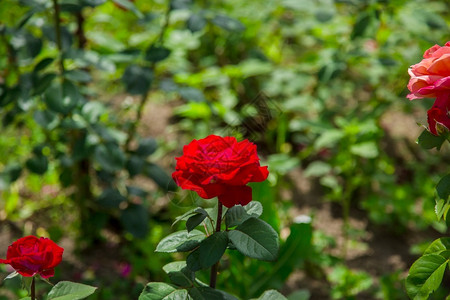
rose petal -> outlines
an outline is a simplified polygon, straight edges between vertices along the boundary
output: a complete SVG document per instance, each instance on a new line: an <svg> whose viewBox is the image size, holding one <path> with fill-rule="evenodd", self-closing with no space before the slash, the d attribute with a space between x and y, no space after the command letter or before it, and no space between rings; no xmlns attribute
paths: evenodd
<svg viewBox="0 0 450 300"><path fill-rule="evenodd" d="M246 186L230 186L225 189L225 193L221 194L218 198L221 203L228 208L238 204L243 205L243 206L251 202L252 198L252 190L250 187Z"/></svg>

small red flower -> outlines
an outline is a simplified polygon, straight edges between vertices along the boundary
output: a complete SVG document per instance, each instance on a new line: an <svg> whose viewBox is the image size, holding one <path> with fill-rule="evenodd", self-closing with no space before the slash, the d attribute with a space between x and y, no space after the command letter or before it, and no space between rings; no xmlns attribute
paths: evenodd
<svg viewBox="0 0 450 300"><path fill-rule="evenodd" d="M50 239L42 237L38 238L34 236L27 236L17 240L13 244L8 247L6 260L0 259L0 263L11 265L20 275L27 277L31 277L37 274L44 278L48 278L54 276L54 268L61 262L64 249L60 247Z"/></svg>
<svg viewBox="0 0 450 300"><path fill-rule="evenodd" d="M249 203L252 199L252 189L246 185L250 182L260 182L265 180L269 173L266 166L261 168L257 152L256 145L246 140L239 142L233 137L223 137L211 135L203 139L194 140L183 148L183 155L177 158L176 171L171 175L176 183L183 189L195 191L202 198L209 199L217 196L220 202L228 208L238 204L245 205Z"/></svg>

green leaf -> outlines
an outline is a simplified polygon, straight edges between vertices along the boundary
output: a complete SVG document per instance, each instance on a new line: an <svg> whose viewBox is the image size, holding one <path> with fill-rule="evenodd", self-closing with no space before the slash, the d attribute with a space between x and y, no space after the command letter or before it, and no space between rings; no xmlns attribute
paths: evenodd
<svg viewBox="0 0 450 300"><path fill-rule="evenodd" d="M33 113L33 118L39 125L48 130L50 130L55 129L59 122L59 120L56 114L48 110L38 110Z"/></svg>
<svg viewBox="0 0 450 300"><path fill-rule="evenodd" d="M192 230L203 222L203 221L208 215L206 211L202 211L204 212L197 213L190 217L189 218L186 223L186 228L188 232L192 231Z"/></svg>
<svg viewBox="0 0 450 300"><path fill-rule="evenodd" d="M136 150L136 154L143 157L146 157L154 153L156 150L158 146L156 140L152 138L146 138L141 140L140 139L138 149Z"/></svg>
<svg viewBox="0 0 450 300"><path fill-rule="evenodd" d="M144 238L147 236L149 229L149 224L148 226L149 218L148 213L145 207L141 205L131 204L125 210L121 211L121 215L120 218L121 222L126 230L131 233L134 237L139 238Z"/></svg>
<svg viewBox="0 0 450 300"><path fill-rule="evenodd" d="M323 133L319 136L315 142L314 147L316 149L329 148L335 146L344 136L345 135L343 131L336 129L328 130Z"/></svg>
<svg viewBox="0 0 450 300"><path fill-rule="evenodd" d="M130 177L133 177L139 174L143 171L145 164L145 160L142 159L142 158L135 155L131 155L127 161L126 164L126 168L129 173Z"/></svg>
<svg viewBox="0 0 450 300"><path fill-rule="evenodd" d="M30 158L26 161L26 167L32 172L40 175L44 174L47 171L48 167L48 161L47 157L41 154L42 155L36 155Z"/></svg>
<svg viewBox="0 0 450 300"><path fill-rule="evenodd" d="M191 216L198 213L204 213L208 214L208 212L202 208L201 207L197 207L197 208L192 209L180 216L176 217L175 221L172 223L172 227L173 226L177 223L182 220L186 220Z"/></svg>
<svg viewBox="0 0 450 300"><path fill-rule="evenodd" d="M208 268L218 262L223 255L228 245L228 237L227 232L216 232L202 241L197 249L190 254L187 258L187 264L189 269L195 272L199 270Z"/></svg>
<svg viewBox="0 0 450 300"><path fill-rule="evenodd" d="M51 64L54 60L54 58L48 57L47 58L43 58L34 68L33 72L36 73L41 72L39 71L43 70Z"/></svg>
<svg viewBox="0 0 450 300"><path fill-rule="evenodd" d="M173 233L166 237L161 240L157 246L155 252L164 252L168 253L175 252L182 252L191 251L199 245L201 241L205 239L205 233L195 229L190 232L184 230Z"/></svg>
<svg viewBox="0 0 450 300"><path fill-rule="evenodd" d="M265 291L258 299L259 300L286 300L288 299L277 291L275 290L267 290L269 291Z"/></svg>
<svg viewBox="0 0 450 300"><path fill-rule="evenodd" d="M444 200L448 200L450 196L450 174L447 174L447 175L440 179L440 180L436 187L436 190L439 197Z"/></svg>
<svg viewBox="0 0 450 300"><path fill-rule="evenodd" d="M67 71L64 73L64 77L70 80L77 82L90 82L92 79L91 75L87 72L82 70L78 70L74 69L74 70Z"/></svg>
<svg viewBox="0 0 450 300"><path fill-rule="evenodd" d="M126 91L131 94L136 95L143 95L147 93L150 88L153 78L153 73L151 69L143 67L136 65L129 65L126 69L122 77L122 80L126 87Z"/></svg>
<svg viewBox="0 0 450 300"><path fill-rule="evenodd" d="M248 212L246 213L254 217L260 217L263 212L263 208L262 204L258 201L252 201L248 204L243 208Z"/></svg>
<svg viewBox="0 0 450 300"><path fill-rule="evenodd" d="M440 238L432 242L425 251L424 254L438 254L444 251L450 250L450 238L448 237L442 237L444 238Z"/></svg>
<svg viewBox="0 0 450 300"><path fill-rule="evenodd" d="M319 177L329 173L332 169L330 165L324 162L320 161L315 161L311 163L310 163L306 169L305 168L304 176L309 177Z"/></svg>
<svg viewBox="0 0 450 300"><path fill-rule="evenodd" d="M192 32L196 32L201 30L206 26L207 22L204 16L200 14L197 14L193 13L189 18L186 25L188 29Z"/></svg>
<svg viewBox="0 0 450 300"><path fill-rule="evenodd" d="M146 60L150 61L155 63L161 61L165 59L170 55L171 51L165 47L152 45L147 50L145 56Z"/></svg>
<svg viewBox="0 0 450 300"><path fill-rule="evenodd" d="M424 149L428 149L437 148L437 150L439 150L446 139L444 136L436 136L431 133L427 130L425 129L418 138L417 143Z"/></svg>
<svg viewBox="0 0 450 300"><path fill-rule="evenodd" d="M237 226L241 224L252 216L248 214L246 210L240 205L235 205L229 209L225 215L225 222L227 226L228 227L232 227Z"/></svg>
<svg viewBox="0 0 450 300"><path fill-rule="evenodd" d="M358 16L352 32L351 34L351 38L352 40L358 37L362 37L370 25L372 21L372 14L366 13L368 12L364 12L358 15Z"/></svg>
<svg viewBox="0 0 450 300"><path fill-rule="evenodd" d="M103 103L96 101L89 101L83 105L81 112L81 114L86 121L92 124L98 122L98 120L102 114L106 113L106 109Z"/></svg>
<svg viewBox="0 0 450 300"><path fill-rule="evenodd" d="M92 286L66 281L60 281L52 288L48 295L48 300L75 300L84 299L94 293L97 288Z"/></svg>
<svg viewBox="0 0 450 300"><path fill-rule="evenodd" d="M202 287L197 287L190 289L189 294L192 298L194 300L238 300L237 298L223 291L222 291L205 286L200 286Z"/></svg>
<svg viewBox="0 0 450 300"><path fill-rule="evenodd" d="M2 280L4 280L11 279L19 275L21 275L16 271L15 271L11 273Z"/></svg>
<svg viewBox="0 0 450 300"><path fill-rule="evenodd" d="M365 143L356 144L351 146L349 151L353 154L366 158L370 159L375 158L379 155L377 146L375 142L363 142Z"/></svg>
<svg viewBox="0 0 450 300"><path fill-rule="evenodd" d="M186 299L187 294L187 290L178 290L175 286L164 283L158 282L149 282L146 286L137 300L171 300ZM186 296L180 298L184 293Z"/></svg>
<svg viewBox="0 0 450 300"><path fill-rule="evenodd" d="M440 286L448 261L449 260L440 255L436 254L426 254L421 257L411 266L408 277L406 279L406 290L411 299L428 299L428 296Z"/></svg>
<svg viewBox="0 0 450 300"><path fill-rule="evenodd" d="M245 30L246 28L240 21L229 17L224 15L218 15L210 21L214 24L225 30L233 32L241 32Z"/></svg>
<svg viewBox="0 0 450 300"><path fill-rule="evenodd" d="M94 153L94 157L95 159L103 169L109 172L113 172L121 170L124 167L126 158L124 153L119 147L119 146L113 143L109 143L108 145L101 144L96 147Z"/></svg>
<svg viewBox="0 0 450 300"><path fill-rule="evenodd" d="M61 85L57 82L53 82L53 84L45 91L44 98L46 104L49 109L53 111L58 113L67 114L72 111L81 99L81 96L76 87L72 83L66 81Z"/></svg>
<svg viewBox="0 0 450 300"><path fill-rule="evenodd" d="M167 174L162 168L157 165L153 163L147 163L144 168L143 173L148 177L155 181L156 184L161 188L166 191L173 191L177 190L177 186L172 177Z"/></svg>
<svg viewBox="0 0 450 300"><path fill-rule="evenodd" d="M119 208L120 204L127 201L127 199L123 196L120 193L117 189L108 188L103 191L103 192L97 199L97 203L104 207L109 208Z"/></svg>
<svg viewBox="0 0 450 300"><path fill-rule="evenodd" d="M128 10L129 10L135 14L137 18L143 18L144 16L140 10L138 10L134 3L128 0L113 0L113 2L117 4L121 7L123 7Z"/></svg>
<svg viewBox="0 0 450 300"><path fill-rule="evenodd" d="M305 289L301 289L301 290L296 291L292 293L287 297L288 299L289 300L309 300L311 296L309 291Z"/></svg>
<svg viewBox="0 0 450 300"><path fill-rule="evenodd" d="M239 252L247 256L261 260L272 261L276 260L278 256L279 246L279 239L277 234L271 226L262 220L254 218L250 218L234 230L230 231L228 234L230 239Z"/></svg>
<svg viewBox="0 0 450 300"><path fill-rule="evenodd" d="M172 282L177 285L183 287L192 287L195 280L195 273L188 269L185 261L175 261L177 262L172 262L164 266L163 269L169 277Z"/></svg>

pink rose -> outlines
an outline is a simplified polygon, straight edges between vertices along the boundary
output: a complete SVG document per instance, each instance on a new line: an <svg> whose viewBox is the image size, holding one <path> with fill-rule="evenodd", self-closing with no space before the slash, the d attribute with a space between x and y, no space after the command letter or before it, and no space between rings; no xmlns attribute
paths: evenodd
<svg viewBox="0 0 450 300"><path fill-rule="evenodd" d="M442 47L435 45L426 51L423 56L425 58L419 63L411 66L408 72L410 74L411 78L408 84L408 89L412 92L406 96L411 100L423 98L433 98L438 96L438 94L443 93L450 92L450 41Z"/></svg>

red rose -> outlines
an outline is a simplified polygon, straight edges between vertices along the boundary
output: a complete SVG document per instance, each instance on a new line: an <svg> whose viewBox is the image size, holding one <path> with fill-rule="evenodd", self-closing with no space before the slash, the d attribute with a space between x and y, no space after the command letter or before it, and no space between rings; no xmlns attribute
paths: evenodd
<svg viewBox="0 0 450 300"><path fill-rule="evenodd" d="M6 260L0 259L0 263L11 265L20 275L27 277L31 277L37 274L44 278L48 278L54 276L54 268L61 262L64 249L60 247L50 239L46 238L38 238L34 236L27 236L17 240L13 244L8 247Z"/></svg>
<svg viewBox="0 0 450 300"><path fill-rule="evenodd" d="M450 92L448 93L439 94L434 104L431 109L427 111L428 119L429 129L431 133L435 135L439 135L446 131L450 131Z"/></svg>
<svg viewBox="0 0 450 300"><path fill-rule="evenodd" d="M252 191L250 187L246 186L248 182L260 182L265 180L268 175L267 167L261 167L259 161L256 149L256 145L246 140L239 142L233 137L223 137L211 135L203 139L194 140L183 148L183 155L177 158L176 170L172 175L173 179L182 189L186 189L194 191L202 198L209 199L217 196L220 202L225 206L229 208L237 204L246 205L252 200Z"/></svg>
<svg viewBox="0 0 450 300"><path fill-rule="evenodd" d="M411 100L415 99L436 97L440 93L450 92L450 41L442 47L435 45L426 51L423 56L424 58L421 62L410 67L408 71L411 77L411 78L408 84L408 88L411 92L407 97Z"/></svg>

